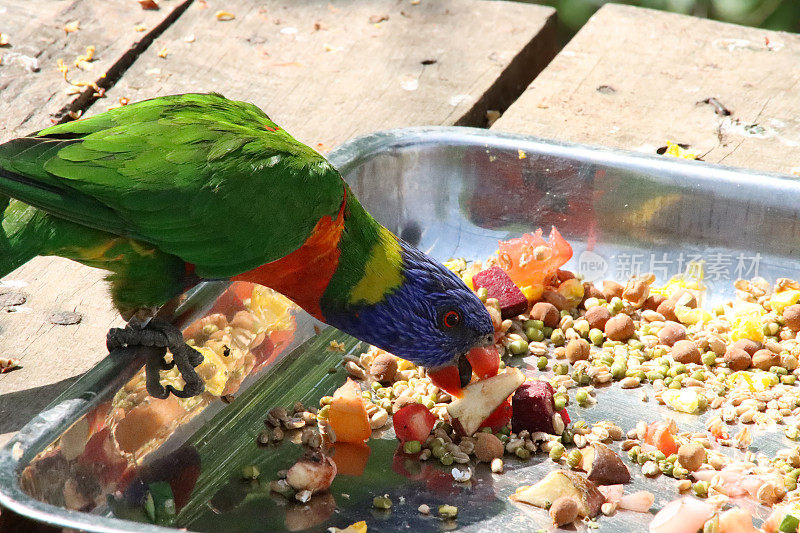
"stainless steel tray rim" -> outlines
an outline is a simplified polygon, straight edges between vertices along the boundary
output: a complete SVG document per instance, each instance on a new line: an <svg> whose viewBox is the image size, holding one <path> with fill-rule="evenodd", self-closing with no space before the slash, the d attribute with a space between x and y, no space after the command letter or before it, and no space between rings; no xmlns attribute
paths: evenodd
<svg viewBox="0 0 800 533"><path fill-rule="evenodd" d="M800 191L800 179L787 174L751 170L695 160L690 160L592 145L565 142L534 136L500 132L471 127L441 126L419 126L380 131L355 138L342 144L326 155L330 162L344 174L375 154L384 151L398 150L409 145L469 145L477 139L487 139L496 149L522 150L526 157L547 151L547 155L563 157L581 162L590 162L597 165L626 166L630 169L655 176L665 183L682 182L685 186L687 177L696 180L692 185L701 190L712 190L723 196L729 193L729 188L733 188L751 198L769 197L774 201L775 190L785 190Z"/></svg>

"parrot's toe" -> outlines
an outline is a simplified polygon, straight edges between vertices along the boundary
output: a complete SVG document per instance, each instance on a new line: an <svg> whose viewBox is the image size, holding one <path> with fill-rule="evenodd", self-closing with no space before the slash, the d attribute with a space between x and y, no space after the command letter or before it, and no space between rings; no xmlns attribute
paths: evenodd
<svg viewBox="0 0 800 533"><path fill-rule="evenodd" d="M172 394L180 398L189 398L202 393L205 389L204 384L194 368L204 361L202 354L186 344L180 330L168 322L153 318L146 324L130 324L123 328L112 328L107 335L107 346L110 351L123 347L144 346L156 348L149 353L145 366L146 372L146 387L149 394L155 398L164 399ZM160 371L172 369L176 365L185 383L181 391L171 385L163 386L160 381ZM164 359L167 349L172 353L172 361L168 362Z"/></svg>

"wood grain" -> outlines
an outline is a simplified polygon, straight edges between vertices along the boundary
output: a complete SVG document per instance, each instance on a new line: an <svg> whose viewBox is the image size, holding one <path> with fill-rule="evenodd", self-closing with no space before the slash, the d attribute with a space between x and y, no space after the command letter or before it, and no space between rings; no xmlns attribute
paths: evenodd
<svg viewBox="0 0 800 533"><path fill-rule="evenodd" d="M749 28L639 8L608 4L599 10L496 123L492 129L653 153L668 141L687 144L707 161L765 171L800 174L800 68L800 35ZM727 116L715 113L714 107L702 101L715 97L731 114Z"/></svg>
<svg viewBox="0 0 800 533"><path fill-rule="evenodd" d="M67 76L72 83L95 82L101 87L111 85L107 75L114 72L132 58L132 51L147 45L163 26L180 13L188 2L175 0L162 0L160 10L143 10L135 0L84 1L78 0L28 0L24 1L0 0L0 32L8 35L9 45L0 48L0 96L0 142L19 135L43 128L60 119L68 110L81 108L95 92L91 87L82 87L79 94L67 94L72 88L56 66L60 58L69 69ZM82 69L75 66L76 59L85 53L89 46L95 47L94 59ZM68 34L64 29L67 22L79 21L79 30ZM144 30L136 31L138 25Z"/></svg>
<svg viewBox="0 0 800 533"><path fill-rule="evenodd" d="M62 119L64 114L91 105L95 89L82 87L79 93L69 94L70 85L56 66L59 58L69 67L68 77L71 82L94 82L101 87L110 87L119 72L189 5L186 1L162 0L160 10L144 10L133 0L82 1L78 0L27 0L23 2L0 0L0 31L8 36L10 45L0 48L0 142L50 125ZM108 328L123 323L110 304L102 272L61 259L39 257L11 273L3 280L27 283L21 290L27 295L27 302L14 314L0 308L0 357L19 359L23 368L0 376L0 445L72 382L105 355L104 340ZM48 319L51 314L60 311L79 311L82 321L74 325L54 325ZM75 67L74 62L90 45L96 48L88 71ZM78 21L79 31L68 33L63 28L71 21ZM9 289L0 284L0 293Z"/></svg>
<svg viewBox="0 0 800 533"><path fill-rule="evenodd" d="M230 0L223 6L237 18L223 23L215 18L215 9L196 2L172 27L156 40L109 93L109 98L96 103L89 112L102 111L122 96L134 101L159 95L191 91L219 91L229 98L251 101L266 111L274 120L300 140L323 151L358 135L386 128L427 124L483 124L486 109L507 106L554 54L553 9L509 2L462 0L427 1L414 5L407 1L379 0L363 2L318 0L299 2ZM167 58L157 56L164 49Z"/></svg>
<svg viewBox="0 0 800 533"><path fill-rule="evenodd" d="M0 82L0 114L13 120L0 129L0 139L49 125L50 114L67 106L88 107L87 115L100 112L126 98L132 101L170 93L217 90L229 97L254 102L301 140L323 152L354 136L380 129L423 124L484 124L487 109L505 109L555 54L554 11L550 8L505 2L466 0L424 1L418 5L398 0L281 2L232 0L223 2L197 0L127 67L126 43L112 43L113 36L140 22L119 22L99 28L89 25L91 7L61 0L62 14L49 22L51 37L39 44L32 31L49 18L42 2L36 13L39 22L16 17L30 39L14 38L40 58L41 70L37 74L21 72L10 83ZM0 375L0 435L0 445L77 376L105 356L104 335L109 327L121 324L108 299L101 272L59 259L38 257L5 278L27 282L29 313L0 313L0 343L4 348L2 356L21 358L23 369ZM98 47L98 60L92 73L124 71L103 98L71 102L63 92L67 85L54 68L56 57L72 58L91 42ZM84 315L80 325L54 326L46 321L51 311L76 310ZM72 18L81 18L83 42L76 45L55 30ZM122 64L99 62L113 53L100 51L105 38ZM215 13L223 8L237 17L227 22L217 20ZM31 95L21 88L28 82ZM16 102L5 104L7 94ZM70 54L59 52L69 46ZM174 0L161 4L178 5Z"/></svg>

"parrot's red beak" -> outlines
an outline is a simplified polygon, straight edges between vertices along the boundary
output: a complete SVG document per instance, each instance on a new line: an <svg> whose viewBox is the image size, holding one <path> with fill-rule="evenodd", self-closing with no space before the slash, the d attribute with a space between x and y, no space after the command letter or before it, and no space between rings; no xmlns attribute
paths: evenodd
<svg viewBox="0 0 800 533"><path fill-rule="evenodd" d="M479 379L484 379L498 375L499 369L500 357L496 346L493 344L487 347L476 347L467 352L466 357L472 368L473 372L477 375Z"/></svg>
<svg viewBox="0 0 800 533"><path fill-rule="evenodd" d="M493 344L487 347L482 346L473 348L459 359L458 365L451 365L428 371L428 375L432 383L455 398L461 398L463 394L463 388L470 383L473 371L479 379L485 379L498 374L500 358L496 348Z"/></svg>

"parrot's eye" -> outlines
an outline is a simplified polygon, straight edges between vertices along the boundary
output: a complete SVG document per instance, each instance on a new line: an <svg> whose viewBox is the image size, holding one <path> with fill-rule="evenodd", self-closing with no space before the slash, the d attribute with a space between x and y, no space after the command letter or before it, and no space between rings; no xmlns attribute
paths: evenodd
<svg viewBox="0 0 800 533"><path fill-rule="evenodd" d="M459 312L451 309L443 313L441 317L441 323L442 329L451 329L457 326L461 321L461 316Z"/></svg>

